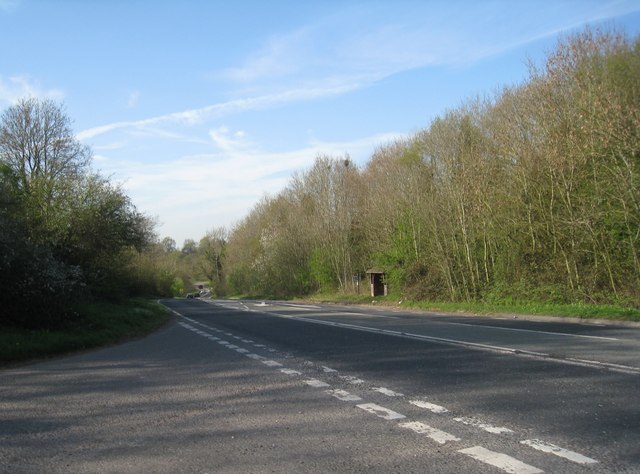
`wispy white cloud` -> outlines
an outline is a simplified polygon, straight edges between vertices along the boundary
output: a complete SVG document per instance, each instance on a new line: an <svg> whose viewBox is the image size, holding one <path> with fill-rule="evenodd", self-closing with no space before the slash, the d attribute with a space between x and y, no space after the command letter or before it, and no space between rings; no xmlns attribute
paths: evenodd
<svg viewBox="0 0 640 474"><path fill-rule="evenodd" d="M0 103L3 102L10 104L14 104L21 99L30 97L43 98L48 98L56 100L60 100L64 97L64 93L58 89L43 89L39 82L27 75L14 75L6 78L0 75Z"/></svg>
<svg viewBox="0 0 640 474"><path fill-rule="evenodd" d="M576 9L568 2L551 3L542 7L536 1L528 2L531 11L538 11L537 17L522 17L522 2L503 1L473 2L449 0L445 2L432 1L426 8L418 8L417 16L412 13L413 8L402 2L387 5L374 3L346 9L343 13L319 20L313 24L268 38L263 46L252 53L238 66L225 69L220 75L232 82L272 87L274 82L294 84L320 82L325 83L330 78L346 81L357 77L361 84L370 84L396 74L415 69L442 65L463 66L572 29L582 25L617 17L640 10L640 4L635 0L595 1Z"/></svg>
<svg viewBox="0 0 640 474"><path fill-rule="evenodd" d="M219 75L234 82L251 82L268 78L276 78L290 75L299 71L305 62L304 55L312 45L308 43L311 38L311 28L304 28L291 33L271 37L266 41L266 45L246 59L242 65L225 69Z"/></svg>
<svg viewBox="0 0 640 474"><path fill-rule="evenodd" d="M109 157L108 153L100 154L96 164L116 181L120 181L141 210L153 216L171 216L170 221L161 226L159 230L164 235L170 235L178 241L188 238L197 238L213 226L231 226L245 216L249 209L265 195L273 195L279 192L288 184L292 173L308 169L319 155L343 156L348 153L355 162L364 163L379 144L402 137L399 133L382 134L341 142L324 141L311 136L305 146L281 152L265 150L258 145L243 130L233 130L225 126L209 130L209 135L216 149L212 152L178 157L170 161L156 162L120 160Z"/></svg>
<svg viewBox="0 0 640 474"><path fill-rule="evenodd" d="M232 100L199 108L166 114L135 121L121 121L103 125L81 131L75 136L80 140L86 140L120 129L148 129L153 126L164 124L176 123L186 125L198 124L207 119L220 118L232 114L248 110L262 109L299 101L312 100L342 94L360 87L360 83L349 83L330 84L324 87L317 87L293 89L271 94Z"/></svg>

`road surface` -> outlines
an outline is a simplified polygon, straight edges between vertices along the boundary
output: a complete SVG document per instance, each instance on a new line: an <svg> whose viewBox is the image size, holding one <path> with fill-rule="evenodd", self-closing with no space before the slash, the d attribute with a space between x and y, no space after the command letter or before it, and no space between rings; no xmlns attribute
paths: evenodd
<svg viewBox="0 0 640 474"><path fill-rule="evenodd" d="M13 473L60 472L479 472L483 473L588 472L640 472L640 411L636 405L640 389L639 328L608 325L459 317L368 308L309 305L280 302L173 300L164 302L177 313L174 322L149 337L110 348L0 372L0 471Z"/></svg>

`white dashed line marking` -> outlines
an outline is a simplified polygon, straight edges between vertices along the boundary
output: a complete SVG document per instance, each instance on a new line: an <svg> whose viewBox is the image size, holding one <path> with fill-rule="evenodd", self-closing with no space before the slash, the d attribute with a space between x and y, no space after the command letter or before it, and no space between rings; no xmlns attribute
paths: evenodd
<svg viewBox="0 0 640 474"><path fill-rule="evenodd" d="M490 433L495 434L513 433L513 430L503 427L497 427L487 423L485 423L475 419L466 417L459 417L454 419L455 421L463 423L463 424L479 428Z"/></svg>
<svg viewBox="0 0 640 474"><path fill-rule="evenodd" d="M434 413L440 414L449 412L449 410L441 406L424 401L420 400L413 400L409 402L409 403L415 406L426 409Z"/></svg>
<svg viewBox="0 0 640 474"><path fill-rule="evenodd" d="M352 384L360 384L364 383L364 380L358 378L353 376L338 376L342 379Z"/></svg>
<svg viewBox="0 0 640 474"><path fill-rule="evenodd" d="M380 393L390 397L402 397L405 395L403 394L384 387L377 387L372 389L372 390Z"/></svg>
<svg viewBox="0 0 640 474"><path fill-rule="evenodd" d="M455 436L420 422L408 422L404 423L400 423L399 426L409 429L419 434L424 434L436 442L440 444L444 444L450 441L460 441L460 439Z"/></svg>
<svg viewBox="0 0 640 474"><path fill-rule="evenodd" d="M475 446L457 451L476 460L495 467L507 473L518 474L536 474L544 471L505 454L492 451L481 446ZM282 367L281 363L250 352L246 349L214 336L182 321L181 326L199 335L271 367L279 367L280 372L289 375L304 375L299 371ZM583 465L596 464L598 461L576 452L536 439L520 440L521 444L542 452L554 455L575 463ZM401 427L426 436L437 443L444 445L449 442L462 441L458 437L420 422L414 421L399 423ZM386 420L397 420L407 418L402 414L374 403L363 403L355 406ZM493 434L514 433L510 428L494 426L471 417L455 417L455 421L478 428ZM191 319L185 318L195 324L203 326L209 330L224 334L242 342L273 352L277 351L262 344L256 344L251 340L242 338L219 329L209 327ZM438 414L450 412L447 408L422 400L417 399L408 401L413 405ZM361 397L340 389L329 389L326 393L342 401L352 402L361 401ZM374 387L372 390L390 397L403 397L405 395L385 387ZM308 379L303 383L316 388L326 388L332 385L317 379ZM361 384L366 382L354 376L340 375L339 378L350 384ZM327 366L320 366L324 373L337 373L338 371ZM316 365L311 362L305 362L306 365Z"/></svg>
<svg viewBox="0 0 640 474"><path fill-rule="evenodd" d="M266 358L257 354L251 353L248 354L246 354L247 357L255 360L259 360L261 361L265 359Z"/></svg>
<svg viewBox="0 0 640 474"><path fill-rule="evenodd" d="M523 444L543 452L553 454L573 462L580 464L591 464L598 463L598 461L578 453L571 451L537 439L530 440L525 440L520 442Z"/></svg>
<svg viewBox="0 0 640 474"><path fill-rule="evenodd" d="M491 465L511 474L539 474L545 472L535 467L531 466L505 454L495 452L479 446L469 448L460 450L458 452L465 454L481 462Z"/></svg>
<svg viewBox="0 0 640 474"><path fill-rule="evenodd" d="M384 407L378 405L373 403L368 403L357 405L357 407L362 409L379 417L388 420L402 419L407 417L406 416L394 411Z"/></svg>
<svg viewBox="0 0 640 474"><path fill-rule="evenodd" d="M327 383L316 379L309 379L304 382L305 383L313 387L318 388L323 388L328 387L331 385Z"/></svg>
<svg viewBox="0 0 640 474"><path fill-rule="evenodd" d="M343 390L339 389L335 389L331 390L328 390L325 392L342 401L359 401L363 399L356 395L355 395Z"/></svg>
<svg viewBox="0 0 640 474"><path fill-rule="evenodd" d="M287 368L281 368L280 371L281 372L288 375L302 375L302 373L296 370Z"/></svg>

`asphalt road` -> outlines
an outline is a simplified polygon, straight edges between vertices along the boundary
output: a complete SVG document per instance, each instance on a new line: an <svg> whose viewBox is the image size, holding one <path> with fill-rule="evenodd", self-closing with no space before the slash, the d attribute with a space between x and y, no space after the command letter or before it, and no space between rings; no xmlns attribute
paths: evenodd
<svg viewBox="0 0 640 474"><path fill-rule="evenodd" d="M463 472L640 472L640 336L639 328L592 324L573 324L515 319L470 318L384 310L301 305L279 302L173 300L164 302L177 313L174 322L151 336L114 347L0 372L0 473L65 472Z"/></svg>

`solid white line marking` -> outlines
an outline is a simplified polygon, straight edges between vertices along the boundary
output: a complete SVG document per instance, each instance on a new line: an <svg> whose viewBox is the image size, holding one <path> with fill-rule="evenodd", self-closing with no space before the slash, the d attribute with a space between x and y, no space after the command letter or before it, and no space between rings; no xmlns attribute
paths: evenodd
<svg viewBox="0 0 640 474"><path fill-rule="evenodd" d="M313 387L318 388L323 388L328 387L331 385L327 383L316 379L309 379L304 381L304 383Z"/></svg>
<svg viewBox="0 0 640 474"><path fill-rule="evenodd" d="M377 416L386 420L390 420L401 419L406 418L406 416L394 411L384 407L378 405L373 403L362 404L356 406L362 409Z"/></svg>
<svg viewBox="0 0 640 474"><path fill-rule="evenodd" d="M372 390L380 393L390 397L402 397L405 395L403 394L384 387L374 387L376 388L372 388Z"/></svg>
<svg viewBox="0 0 640 474"><path fill-rule="evenodd" d="M281 368L280 371L281 372L288 375L302 375L302 373L296 370L285 368Z"/></svg>
<svg viewBox="0 0 640 474"><path fill-rule="evenodd" d="M343 401L358 401L362 400L362 398L356 395L350 393L346 391L339 389L335 389L331 390L328 390L325 392Z"/></svg>
<svg viewBox="0 0 640 474"><path fill-rule="evenodd" d="M511 474L539 474L545 472L535 467L531 466L505 454L495 452L479 446L469 448L460 450L458 452L465 454L481 462L491 465Z"/></svg>
<svg viewBox="0 0 640 474"><path fill-rule="evenodd" d="M519 332L529 332L543 334L572 337L609 340L612 341L619 341L619 339L617 338L602 336L597 336L577 334L556 332L539 330L526 329L516 328L502 327L490 325L484 325L467 323L445 322L443 324L465 326L478 327L510 331Z"/></svg>
<svg viewBox="0 0 640 474"><path fill-rule="evenodd" d="M262 360L261 362L266 365L272 367L281 367L282 365L282 364L276 361L272 360Z"/></svg>
<svg viewBox="0 0 640 474"><path fill-rule="evenodd" d="M342 379L352 384L359 384L364 383L364 380L358 378L353 376L338 376Z"/></svg>
<svg viewBox="0 0 640 474"><path fill-rule="evenodd" d="M460 439L455 436L420 422L408 422L404 423L400 423L399 426L409 429L419 434L424 434L436 442L440 444L444 444L450 441L460 441Z"/></svg>
<svg viewBox="0 0 640 474"><path fill-rule="evenodd" d="M409 402L409 403L421 408L424 408L434 413L447 413L449 410L441 406L424 401L420 400L413 400Z"/></svg>
<svg viewBox="0 0 640 474"><path fill-rule="evenodd" d="M509 433L513 433L513 430L503 427L497 427L487 423L485 423L475 419L467 417L460 417L458 418L454 418L455 421L463 423L463 424L479 428L490 433L497 434Z"/></svg>
<svg viewBox="0 0 640 474"><path fill-rule="evenodd" d="M286 306L302 309L306 310L317 309L322 309L318 306L310 305L306 305L287 303L281 303L281 305Z"/></svg>
<svg viewBox="0 0 640 474"><path fill-rule="evenodd" d="M552 357L551 354L514 348L472 342L410 333L406 333L350 324L340 323L304 317L295 318L300 321L304 321L312 323L344 328L379 334L388 334L400 337L417 340L426 341L491 351L506 354L550 360L557 363L582 366L603 369L628 374L640 374L640 367L629 366L583 359L569 358L564 359L560 358ZM275 313L270 313L276 317L284 317Z"/></svg>
<svg viewBox="0 0 640 474"><path fill-rule="evenodd" d="M583 455L537 439L533 439L531 440L524 440L520 443L531 447L532 448L546 453L550 453L576 463L581 464L591 464L598 463L598 461Z"/></svg>

